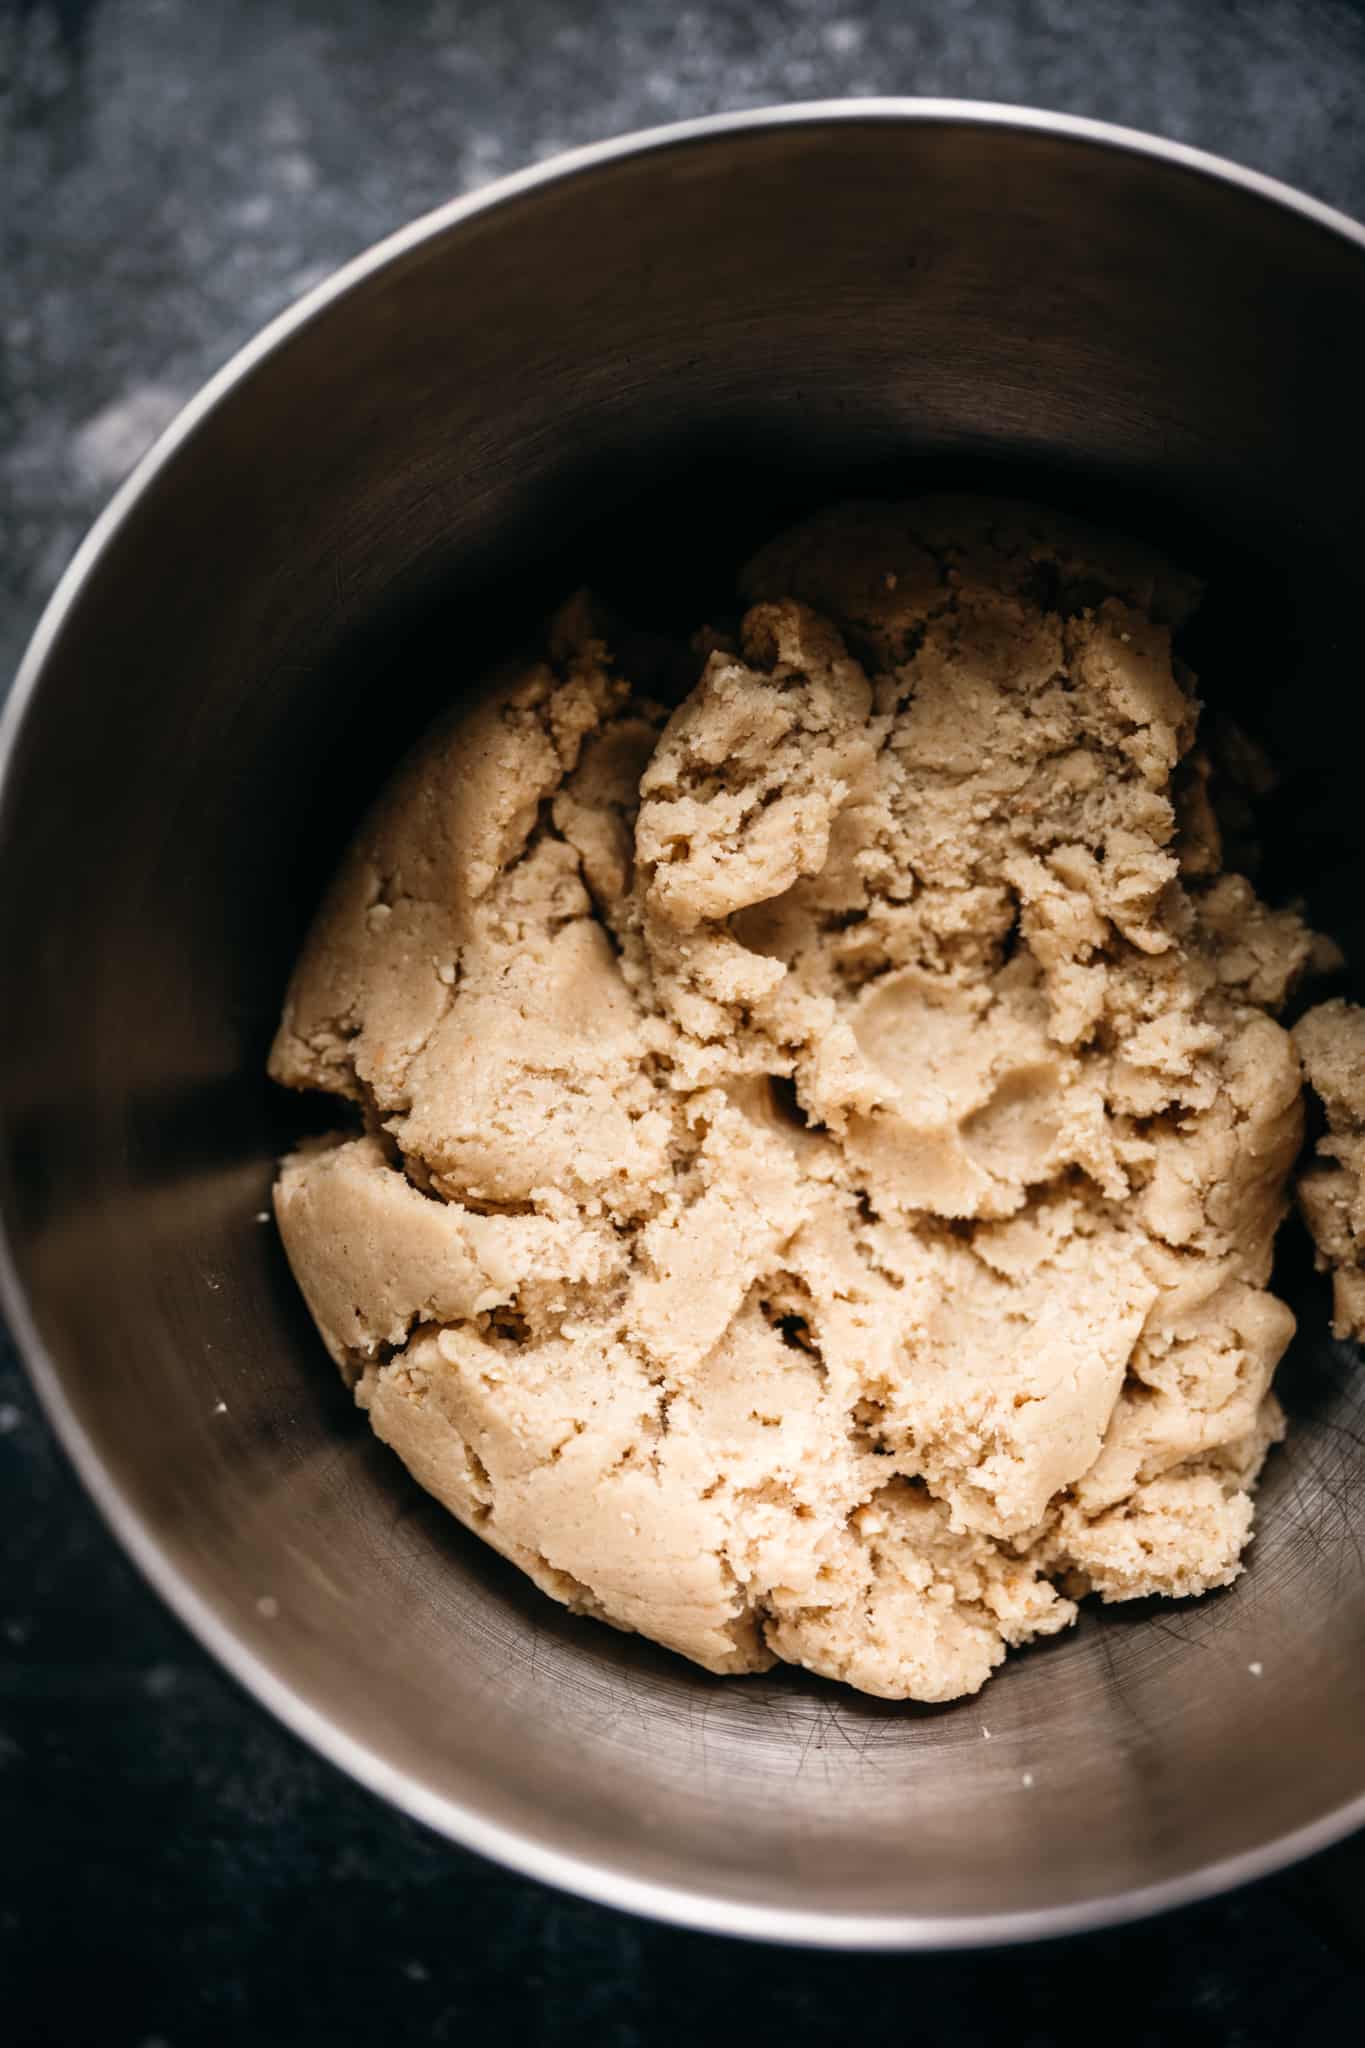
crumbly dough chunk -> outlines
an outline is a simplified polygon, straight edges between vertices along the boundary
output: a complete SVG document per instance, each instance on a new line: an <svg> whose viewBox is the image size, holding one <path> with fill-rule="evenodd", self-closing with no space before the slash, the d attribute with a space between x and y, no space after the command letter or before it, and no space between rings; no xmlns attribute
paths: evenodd
<svg viewBox="0 0 1365 2048"><path fill-rule="evenodd" d="M1294 1036L1308 1081L1324 1106L1327 1129L1317 1146L1315 1161L1299 1176L1299 1205L1317 1248L1319 1268L1332 1271L1334 1304L1333 1331L1338 1338L1365 1339L1365 1011L1338 998L1308 1011L1295 1028Z"/></svg>
<svg viewBox="0 0 1365 2048"><path fill-rule="evenodd" d="M745 571L739 632L699 635L694 687L670 715L636 686L586 599L556 617L543 658L504 673L420 746L365 824L325 901L291 983L270 1066L277 1080L350 1098L364 1129L291 1155L276 1187L279 1228L314 1318L379 1434L456 1514L560 1600L728 1673L791 1659L885 1697L942 1700L977 1689L1010 1647L1069 1624L1077 1596L1190 1595L1234 1578L1251 1529L1251 1488L1282 1421L1269 1386L1294 1321L1266 1284L1302 1128L1300 1056L1274 1016L1311 960L1313 935L1223 868L1191 680L1170 653L1196 587L1143 550L1019 505L948 499L838 508L777 539ZM1343 1116L1303 1199L1338 1277L1342 1325L1360 1325L1361 1124ZM1299 1029L1301 1051L1330 1106L1365 1101L1365 1043L1320 1010Z"/></svg>

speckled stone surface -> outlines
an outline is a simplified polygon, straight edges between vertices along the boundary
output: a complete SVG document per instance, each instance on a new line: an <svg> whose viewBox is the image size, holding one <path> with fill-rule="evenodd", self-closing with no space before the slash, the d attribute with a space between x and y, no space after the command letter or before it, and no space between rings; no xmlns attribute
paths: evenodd
<svg viewBox="0 0 1365 2048"><path fill-rule="evenodd" d="M562 147L697 112L796 98L902 91L1021 101L1113 118L1225 152L1365 216L1365 7L1356 0L764 0L435 0L280 0L0 0L0 678L7 678L63 564L110 490L176 408L262 322L350 254L427 207ZM390 1813L302 1749L220 1675L137 1580L71 1479L6 1345L0 1374L0 2040L172 2048L219 2042L462 2041L490 2031L509 2042L623 2048L745 2028L756 2042L870 2041L1158 2043L1174 2036L1219 2048L1351 2038L1365 1991L1365 1850L1357 1843L1246 1894L1139 1929L988 1959L852 1959L761 1950L652 1927L559 1897L465 1856Z"/></svg>

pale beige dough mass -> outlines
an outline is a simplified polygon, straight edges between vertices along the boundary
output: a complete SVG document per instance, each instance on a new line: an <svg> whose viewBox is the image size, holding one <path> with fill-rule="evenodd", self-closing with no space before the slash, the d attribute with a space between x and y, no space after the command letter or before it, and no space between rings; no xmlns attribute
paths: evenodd
<svg viewBox="0 0 1365 2048"><path fill-rule="evenodd" d="M1197 1594L1238 1574L1262 1460L1283 1429L1270 1381L1294 1323L1266 1283L1303 1131L1301 1058L1275 1014L1318 956L1306 925L1224 871L1192 681L1170 652L1197 588L1145 551L1020 505L944 499L835 509L778 538L747 567L738 630L698 635L692 690L671 711L647 697L587 599L557 615L542 657L506 671L420 745L367 820L321 910L291 983L270 1066L278 1080L351 1098L358 1127L284 1160L275 1205L290 1260L321 1333L379 1434L458 1517L569 1606L654 1638L720 1673L790 1660L887 1697L943 1700L978 1689L1009 1647L1067 1626L1079 1595ZM1304 1204L1333 1260L1365 1241L1360 1121L1305 1186ZM1298 1027L1304 1060L1339 1067L1332 1019ZM1343 1327L1365 1307L1356 1266L1337 1295ZM1357 1032L1350 1101L1365 1102L1365 1044Z"/></svg>

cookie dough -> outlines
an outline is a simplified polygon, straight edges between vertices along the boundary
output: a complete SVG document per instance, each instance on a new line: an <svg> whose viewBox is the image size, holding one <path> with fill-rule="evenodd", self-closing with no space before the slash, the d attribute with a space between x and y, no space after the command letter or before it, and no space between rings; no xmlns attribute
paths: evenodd
<svg viewBox="0 0 1365 2048"><path fill-rule="evenodd" d="M1327 1128L1316 1148L1316 1157L1298 1179L1300 1208L1316 1245L1319 1267L1333 1274L1333 1333L1340 1338L1365 1339L1365 1012L1338 998L1310 1010L1295 1027L1294 1035L1307 1078L1323 1107Z"/></svg>
<svg viewBox="0 0 1365 2048"><path fill-rule="evenodd" d="M746 568L738 628L698 635L691 691L672 709L654 700L586 598L554 619L541 657L506 671L420 745L366 822L323 905L291 983L270 1065L278 1081L350 1099L357 1127L283 1161L275 1206L290 1261L324 1340L380 1436L458 1517L569 1607L654 1638L718 1673L756 1671L784 1658L885 1697L940 1701L977 1690L1010 1647L1068 1626L1080 1596L1194 1595L1237 1576L1262 1460L1283 1429L1270 1381L1295 1324L1266 1283L1303 1127L1301 1060L1277 1014L1313 957L1313 934L1224 869L1192 681L1170 650L1198 588L1144 550L1024 506L949 498L835 509L780 537ZM1358 1256L1362 1226L1358 1121L1304 1194L1317 1228ZM1336 1067L1309 1019L1300 1046L1330 1104ZM1337 1309L1355 1327L1365 1302L1354 1263Z"/></svg>

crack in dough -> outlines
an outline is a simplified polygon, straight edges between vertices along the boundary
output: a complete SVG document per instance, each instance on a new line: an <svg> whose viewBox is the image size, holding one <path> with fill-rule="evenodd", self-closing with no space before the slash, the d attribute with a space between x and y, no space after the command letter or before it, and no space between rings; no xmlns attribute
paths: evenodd
<svg viewBox="0 0 1365 2048"><path fill-rule="evenodd" d="M1195 744L1199 704L1170 644L1198 589L1146 550L1022 505L948 498L836 508L777 538L745 570L739 632L698 634L690 689L670 714L635 683L632 646L582 597L555 616L541 659L502 672L421 744L366 820L325 901L292 978L270 1063L275 1079L359 1102L367 1132L303 1146L281 1165L275 1213L317 1327L379 1433L434 1495L558 1600L729 1673L789 1659L885 1697L943 1701L978 1688L1011 1647L1067 1626L1079 1597L1187 1596L1239 1572L1260 1464L1284 1427L1270 1384L1294 1321L1266 1284L1302 1131L1301 1054L1333 1125L1301 1200L1337 1279L1338 1328L1362 1327L1365 1052L1356 1013L1329 1004L1288 1034L1273 1016L1324 951L1302 922L1223 869L1215 778Z"/></svg>

